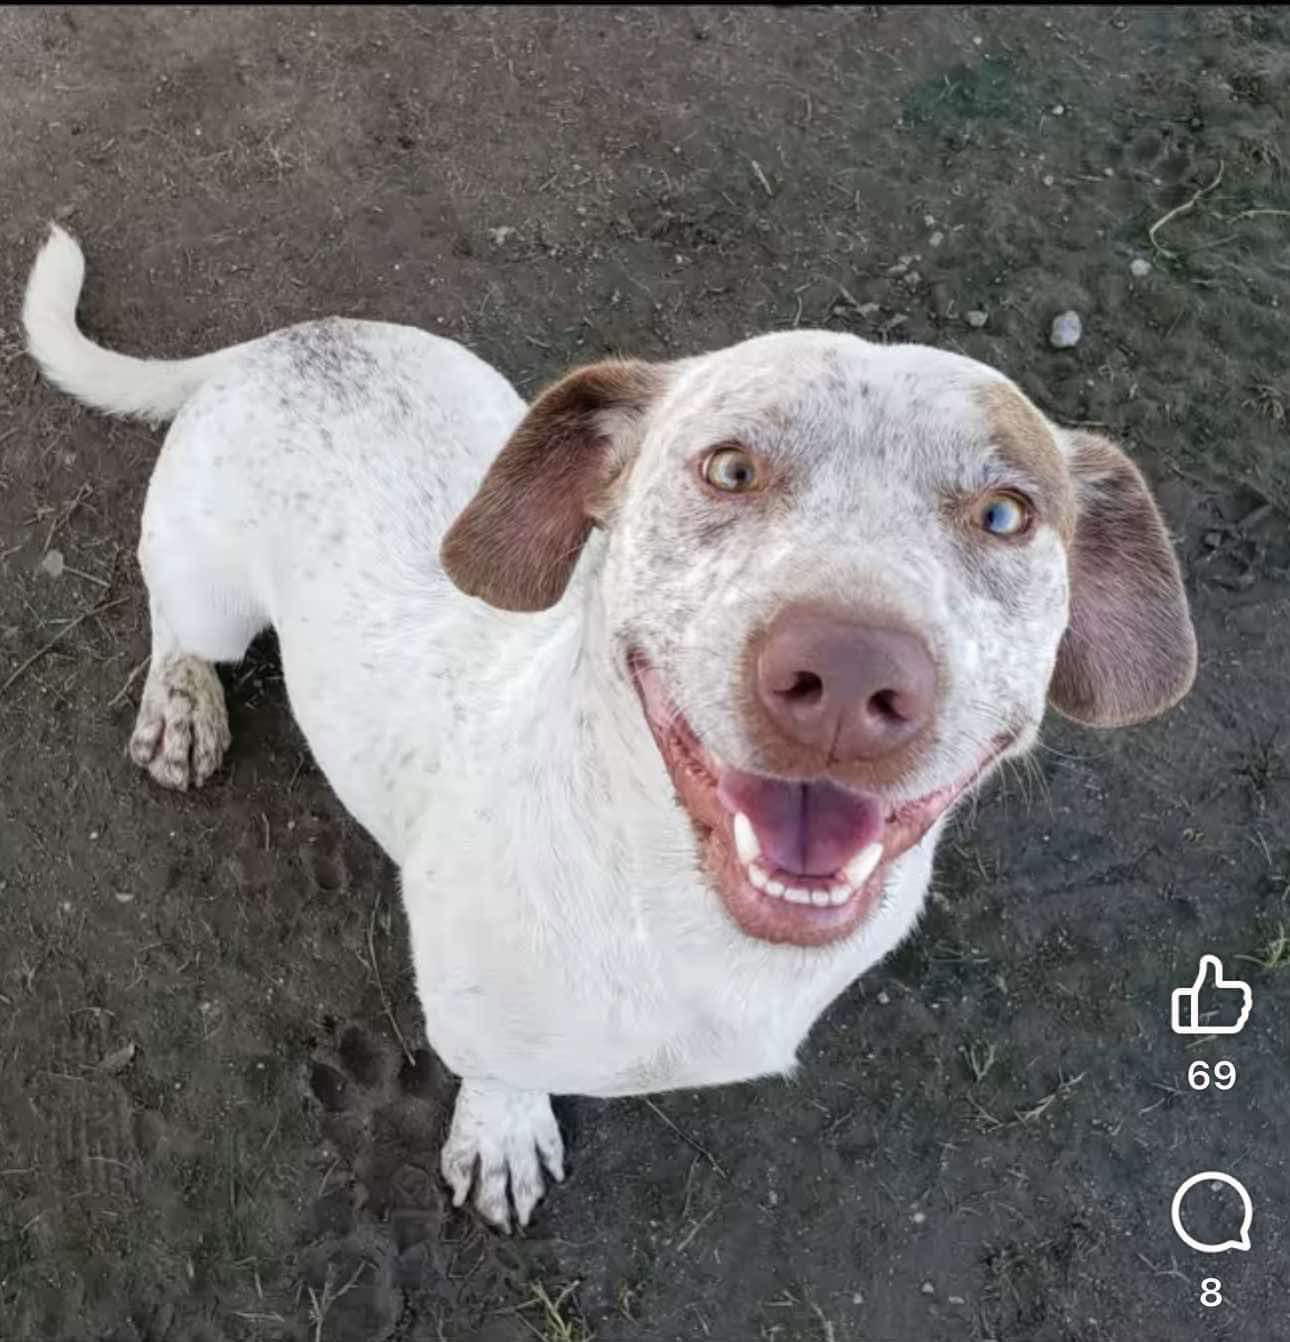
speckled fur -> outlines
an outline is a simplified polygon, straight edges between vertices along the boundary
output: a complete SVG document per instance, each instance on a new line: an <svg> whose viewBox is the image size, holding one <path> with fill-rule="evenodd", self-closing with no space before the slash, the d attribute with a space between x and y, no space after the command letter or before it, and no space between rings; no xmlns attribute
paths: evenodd
<svg viewBox="0 0 1290 1342"><path fill-rule="evenodd" d="M936 734L889 795L916 797L961 775L1005 729L1020 752L1034 740L1068 615L1067 543L1044 516L1025 545L992 544L964 523L959 502L990 485L1019 484L1016 451L995 452L985 386L1020 396L998 373L953 354L812 331L773 335L657 369L654 398L630 418L633 458L557 603L535 614L501 611L461 594L440 567L439 544L527 408L503 377L460 346L407 327L337 320L309 323L204 359L200 372L109 355L75 332L74 242L57 233L34 271L26 313L34 351L63 387L113 411L175 415L146 497L139 553L154 609L154 677L240 657L258 629L276 627L291 704L315 756L343 802L399 864L428 1039L466 1083L443 1166L460 1200L479 1162L476 1202L499 1225L509 1218L507 1176L522 1221L561 1159L546 1094L617 1095L728 1082L794 1068L797 1048L828 1001L908 934L923 904L941 823L892 866L882 904L849 940L818 950L770 945L741 934L700 874L695 840L641 712L624 660L628 646L643 647L705 743L727 761L755 769L759 747L738 701L738 665L748 638L787 601L820 599L889 613L923 633L941 672ZM755 499L714 500L696 485L694 454L726 438L744 442L775 466L777 485ZM202 739L223 745L209 695ZM1037 417L1064 458L1067 438ZM145 707L168 688L149 679Z"/></svg>

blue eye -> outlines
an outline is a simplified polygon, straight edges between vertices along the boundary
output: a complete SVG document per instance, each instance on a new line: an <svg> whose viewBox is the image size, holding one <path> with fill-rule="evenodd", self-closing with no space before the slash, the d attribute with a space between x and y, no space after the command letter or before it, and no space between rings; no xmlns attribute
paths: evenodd
<svg viewBox="0 0 1290 1342"><path fill-rule="evenodd" d="M993 493L982 499L977 507L977 520L979 525L990 534L1003 537L1015 536L1025 530L1030 520L1029 508L1026 502L1017 496L1009 493Z"/></svg>

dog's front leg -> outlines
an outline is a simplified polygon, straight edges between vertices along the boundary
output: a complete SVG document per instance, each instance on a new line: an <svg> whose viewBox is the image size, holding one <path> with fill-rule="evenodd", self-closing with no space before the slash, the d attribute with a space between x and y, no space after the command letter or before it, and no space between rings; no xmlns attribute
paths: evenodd
<svg viewBox="0 0 1290 1342"><path fill-rule="evenodd" d="M547 1093L517 1089L494 1081L463 1079L455 1106L450 1132L441 1156L441 1170L453 1193L454 1206L462 1207L474 1182L476 1207L487 1220L509 1234L512 1205L520 1225L525 1227L544 1190L543 1166L557 1182L563 1181L563 1144Z"/></svg>

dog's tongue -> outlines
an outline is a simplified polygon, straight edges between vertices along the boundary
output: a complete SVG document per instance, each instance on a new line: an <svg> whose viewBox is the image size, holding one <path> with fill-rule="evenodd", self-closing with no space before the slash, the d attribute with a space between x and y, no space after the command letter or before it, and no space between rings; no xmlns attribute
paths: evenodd
<svg viewBox="0 0 1290 1342"><path fill-rule="evenodd" d="M840 871L853 857L881 837L883 818L879 800L824 781L790 782L726 769L721 774L717 795L728 811L745 813L752 825L767 863L794 874L825 877Z"/></svg>

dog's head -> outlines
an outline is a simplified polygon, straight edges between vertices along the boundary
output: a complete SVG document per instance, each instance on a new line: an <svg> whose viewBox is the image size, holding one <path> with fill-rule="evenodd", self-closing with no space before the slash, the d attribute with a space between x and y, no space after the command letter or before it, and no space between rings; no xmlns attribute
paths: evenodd
<svg viewBox="0 0 1290 1342"><path fill-rule="evenodd" d="M752 937L804 945L831 943L855 931L882 893L886 869L999 761L1032 745L1046 704L1090 726L1129 725L1164 711L1190 688L1196 646L1177 565L1160 516L1136 467L1106 439L1055 427L1000 373L966 358L920 346L881 346L833 333L797 332L768 336L678 363L607 362L577 370L539 397L442 544L443 566L461 589L505 610L541 610L561 600L592 527L608 532L592 588L608 622L618 670L636 686L643 712L695 832L701 864L735 922Z"/></svg>

